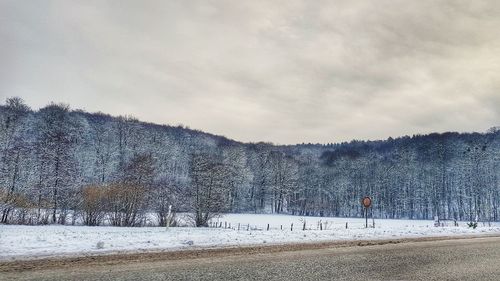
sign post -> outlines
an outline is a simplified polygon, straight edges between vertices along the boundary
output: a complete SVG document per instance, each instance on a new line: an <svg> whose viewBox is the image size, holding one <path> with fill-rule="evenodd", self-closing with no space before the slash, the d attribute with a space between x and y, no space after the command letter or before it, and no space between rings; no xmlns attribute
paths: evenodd
<svg viewBox="0 0 500 281"><path fill-rule="evenodd" d="M361 201L363 208L364 206L365 214L365 220L366 220L365 224L365 228L368 228L368 208L370 208L372 204L372 199L370 197L366 196Z"/></svg>

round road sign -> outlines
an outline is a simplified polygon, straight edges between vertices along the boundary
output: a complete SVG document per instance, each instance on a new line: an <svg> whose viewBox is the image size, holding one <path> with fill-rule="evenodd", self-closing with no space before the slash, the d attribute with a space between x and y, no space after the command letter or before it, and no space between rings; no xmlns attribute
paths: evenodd
<svg viewBox="0 0 500 281"><path fill-rule="evenodd" d="M362 200L362 205L366 208L367 208L371 207L372 203L372 199L371 198L367 196L368 197L364 197Z"/></svg>

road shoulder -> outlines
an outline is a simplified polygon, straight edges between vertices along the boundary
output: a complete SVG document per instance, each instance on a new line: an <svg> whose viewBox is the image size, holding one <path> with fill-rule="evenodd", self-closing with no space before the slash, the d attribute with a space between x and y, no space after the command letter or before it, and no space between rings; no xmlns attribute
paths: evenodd
<svg viewBox="0 0 500 281"><path fill-rule="evenodd" d="M34 259L7 261L0 261L0 272L17 272L43 270L60 268L81 267L108 266L135 263L162 261L169 261L210 258L219 258L223 257L274 253L299 251L332 248L361 247L392 244L411 243L428 242L450 240L476 239L491 238L500 238L499 234L487 234L483 235L446 236L436 237L403 238L393 239L367 240L333 241L329 242L277 244L271 245L255 245L235 247L209 248L204 248L189 250L167 251L120 253L111 253L103 255L76 256L68 257L53 257Z"/></svg>

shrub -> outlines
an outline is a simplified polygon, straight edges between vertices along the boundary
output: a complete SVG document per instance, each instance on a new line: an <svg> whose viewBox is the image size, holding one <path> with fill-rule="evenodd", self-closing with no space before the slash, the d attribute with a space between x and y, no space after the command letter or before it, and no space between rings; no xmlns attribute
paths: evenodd
<svg viewBox="0 0 500 281"><path fill-rule="evenodd" d="M471 228L476 229L478 225L478 223L476 222L471 222L467 223L468 227Z"/></svg>

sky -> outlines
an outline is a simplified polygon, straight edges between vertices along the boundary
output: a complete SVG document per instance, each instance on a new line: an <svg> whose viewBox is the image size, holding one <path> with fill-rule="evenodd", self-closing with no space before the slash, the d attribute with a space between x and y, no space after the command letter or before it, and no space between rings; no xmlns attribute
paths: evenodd
<svg viewBox="0 0 500 281"><path fill-rule="evenodd" d="M245 142L266 141L279 144L340 142L355 139L377 139L422 133L453 131L484 131L500 123L500 1L460 1L340 0L318 1L296 0L272 1L148 0L34 1L0 0L0 100L15 96L22 98L35 110L51 102L66 103L74 108L117 115L131 115L144 121L175 125L180 124Z"/></svg>

